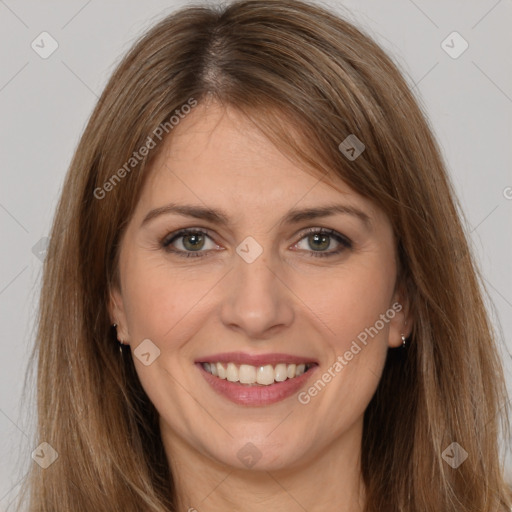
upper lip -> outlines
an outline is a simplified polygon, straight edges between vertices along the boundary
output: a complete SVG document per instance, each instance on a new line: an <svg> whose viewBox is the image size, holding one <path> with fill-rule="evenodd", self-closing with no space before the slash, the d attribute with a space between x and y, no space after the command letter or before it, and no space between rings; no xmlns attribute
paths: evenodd
<svg viewBox="0 0 512 512"><path fill-rule="evenodd" d="M319 363L314 359L309 357L305 357L282 353L254 354L250 354L242 352L231 352L227 353L222 353L214 354L202 357L195 360L195 363L211 363L216 362L227 363L232 362L236 364L245 364L255 366L275 365L282 363L294 364Z"/></svg>

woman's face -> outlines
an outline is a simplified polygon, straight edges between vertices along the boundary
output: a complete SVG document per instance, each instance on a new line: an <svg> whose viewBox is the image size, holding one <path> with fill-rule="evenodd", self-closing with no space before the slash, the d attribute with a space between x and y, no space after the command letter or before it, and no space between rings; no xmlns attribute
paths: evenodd
<svg viewBox="0 0 512 512"><path fill-rule="evenodd" d="M122 240L120 259L121 289L112 290L111 316L118 324L118 337L130 344L137 373L146 392L159 413L163 440L167 450L240 468L279 469L296 467L317 457L328 448L358 449L363 414L378 384L388 348L400 346L405 317L395 293L396 263L391 224L374 206L340 181L335 188L302 170L280 153L253 125L236 112L211 104L207 109L201 104L172 131L172 137L156 161ZM317 210L334 208L328 215Z"/></svg>

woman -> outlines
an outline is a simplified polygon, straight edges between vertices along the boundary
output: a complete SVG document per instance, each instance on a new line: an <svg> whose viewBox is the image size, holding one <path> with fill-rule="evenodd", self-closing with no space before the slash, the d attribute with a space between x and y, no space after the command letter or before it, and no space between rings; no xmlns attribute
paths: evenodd
<svg viewBox="0 0 512 512"><path fill-rule="evenodd" d="M502 475L498 446L499 427L508 428L506 390L490 322L484 309L478 277L458 216L458 207L437 146L423 114L399 72L382 50L351 24L318 7L291 0L245 0L221 8L191 7L172 14L152 28L129 52L111 78L87 126L70 167L56 215L44 273L37 347L39 443L47 442L59 457L44 469L34 464L26 488L31 510L115 511L228 510L388 511L510 511L511 495Z"/></svg>

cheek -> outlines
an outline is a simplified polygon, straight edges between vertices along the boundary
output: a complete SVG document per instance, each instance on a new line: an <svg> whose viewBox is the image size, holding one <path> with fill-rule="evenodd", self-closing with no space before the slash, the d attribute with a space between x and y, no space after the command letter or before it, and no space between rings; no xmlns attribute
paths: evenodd
<svg viewBox="0 0 512 512"><path fill-rule="evenodd" d="M172 339L182 339L184 335L182 331L192 324L197 327L200 323L192 321L203 311L205 301L205 294L214 286L216 281L212 276L197 270L173 269L160 254L150 255L144 254L131 256L126 263L125 268L124 296L129 331L135 343L145 338L149 338L162 348L167 347Z"/></svg>
<svg viewBox="0 0 512 512"><path fill-rule="evenodd" d="M347 429L356 419L361 417L377 388L387 355L389 323L395 314L390 308L394 285L394 276L393 267L363 266L359 268L352 267L349 274L339 274L329 281L329 291L317 292L312 300L315 305L314 312L322 320L326 353L323 366L317 376L299 397L299 402L315 411L315 416L322 416L335 432L340 433Z"/></svg>
<svg viewBox="0 0 512 512"><path fill-rule="evenodd" d="M173 411L178 417L180 412L190 407L190 396L183 392L182 383L187 379L187 374L177 360L187 342L202 325L198 317L204 309L201 299L212 285L207 279L192 279L190 272L172 269L161 256L157 257L142 251L140 255L132 254L126 261L124 269L123 294L132 352L136 350L142 340L148 339L159 348L159 355L150 365L146 366L137 360L137 352L133 353L136 370L143 388L158 411Z"/></svg>
<svg viewBox="0 0 512 512"><path fill-rule="evenodd" d="M179 313L179 298L181 294L180 290L172 286L168 269L154 257L149 257L143 254L139 254L135 251L125 260L124 272L123 293L128 325L130 335L136 345L139 338L149 338L156 341L161 338L164 333L172 327L172 321Z"/></svg>
<svg viewBox="0 0 512 512"><path fill-rule="evenodd" d="M383 264L381 259L380 263L376 261L367 261L360 264L338 269L316 281L315 286L308 282L308 289L301 289L298 293L320 321L326 334L337 354L344 352L357 336L375 324L384 313L389 309L394 289L395 277L394 265L390 262ZM388 322L383 327L379 321L379 336L385 337L388 327Z"/></svg>

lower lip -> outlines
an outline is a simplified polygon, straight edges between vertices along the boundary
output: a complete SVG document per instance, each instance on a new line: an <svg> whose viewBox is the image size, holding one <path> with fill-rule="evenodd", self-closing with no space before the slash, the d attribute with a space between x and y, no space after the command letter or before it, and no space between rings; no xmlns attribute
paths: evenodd
<svg viewBox="0 0 512 512"><path fill-rule="evenodd" d="M257 406L269 405L285 399L295 394L305 383L316 369L317 365L312 366L309 370L302 375L266 386L257 385L251 386L229 381L225 379L221 379L211 374L204 369L201 363L195 363L205 379L215 391L235 403L240 405Z"/></svg>

